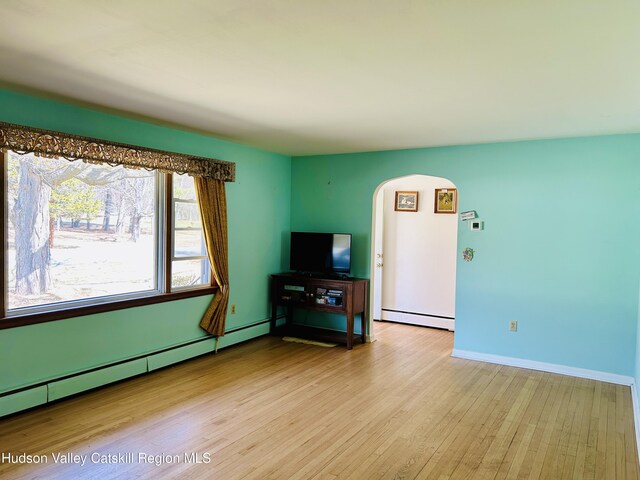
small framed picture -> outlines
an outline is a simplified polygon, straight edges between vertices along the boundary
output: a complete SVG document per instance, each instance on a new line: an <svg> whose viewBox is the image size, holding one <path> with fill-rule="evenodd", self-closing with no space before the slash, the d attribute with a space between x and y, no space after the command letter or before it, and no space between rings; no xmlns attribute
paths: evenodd
<svg viewBox="0 0 640 480"><path fill-rule="evenodd" d="M395 191L395 211L417 212L418 208L418 191Z"/></svg>
<svg viewBox="0 0 640 480"><path fill-rule="evenodd" d="M435 189L435 204L434 213L453 214L457 213L457 190L450 188L445 188L441 189Z"/></svg>

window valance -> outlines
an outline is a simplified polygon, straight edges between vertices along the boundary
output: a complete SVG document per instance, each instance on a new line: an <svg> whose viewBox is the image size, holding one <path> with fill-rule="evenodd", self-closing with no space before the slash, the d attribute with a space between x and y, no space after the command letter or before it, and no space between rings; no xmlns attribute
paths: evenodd
<svg viewBox="0 0 640 480"><path fill-rule="evenodd" d="M163 151L142 147L110 142L84 137L0 122L0 150L12 150L19 153L33 153L39 156L53 158L64 158L71 161L80 160L90 163L106 164L114 166L121 165L127 168L157 170L167 173L176 173L215 179L227 182L235 182L235 163L213 159Z"/></svg>

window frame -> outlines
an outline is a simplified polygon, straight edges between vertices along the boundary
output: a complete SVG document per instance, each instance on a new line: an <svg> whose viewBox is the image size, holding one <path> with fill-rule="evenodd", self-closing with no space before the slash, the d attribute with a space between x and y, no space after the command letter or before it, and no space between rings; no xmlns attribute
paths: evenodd
<svg viewBox="0 0 640 480"><path fill-rule="evenodd" d="M157 286L155 290L148 290L140 292L130 292L91 299L70 301L33 307L22 313L8 313L8 270L6 260L8 210L7 206L8 184L8 152L0 151L2 163L0 170L0 183L2 194L2 201L0 201L0 218L2 222L0 229L0 260L2 264L2 275L0 275L0 330L10 328L136 307L212 294L218 290L211 273L209 284L176 288L171 288L173 249L173 174L157 172L156 191L156 216L155 228L157 232L156 279Z"/></svg>

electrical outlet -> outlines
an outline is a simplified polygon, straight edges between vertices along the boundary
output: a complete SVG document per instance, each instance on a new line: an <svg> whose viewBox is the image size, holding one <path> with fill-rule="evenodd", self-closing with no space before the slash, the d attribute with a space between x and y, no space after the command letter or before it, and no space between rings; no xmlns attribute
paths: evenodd
<svg viewBox="0 0 640 480"><path fill-rule="evenodd" d="M509 331L512 332L517 332L518 326L518 321L516 320L510 320L509 325Z"/></svg>
<svg viewBox="0 0 640 480"><path fill-rule="evenodd" d="M231 306L231 314L235 314L236 312L236 306L237 305L233 304Z"/></svg>

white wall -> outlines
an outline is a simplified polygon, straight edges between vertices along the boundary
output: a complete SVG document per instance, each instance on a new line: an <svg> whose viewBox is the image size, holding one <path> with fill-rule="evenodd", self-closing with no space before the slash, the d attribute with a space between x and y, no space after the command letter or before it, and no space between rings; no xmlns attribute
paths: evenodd
<svg viewBox="0 0 640 480"><path fill-rule="evenodd" d="M418 175L414 175L393 180L383 186L383 246L384 264L382 278L382 298L383 318L398 321L410 321L385 311L393 310L423 315L455 317L455 285L458 214L434 214L435 188L456 188L452 182L443 178ZM418 212L395 212L394 207L396 190L418 191ZM452 325L439 324L433 325L452 329Z"/></svg>

